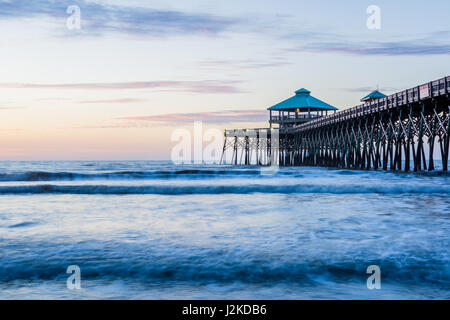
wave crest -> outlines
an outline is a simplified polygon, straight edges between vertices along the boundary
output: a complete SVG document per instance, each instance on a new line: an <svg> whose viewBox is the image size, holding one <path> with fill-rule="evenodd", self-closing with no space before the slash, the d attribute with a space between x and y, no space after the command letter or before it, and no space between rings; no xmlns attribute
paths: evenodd
<svg viewBox="0 0 450 320"><path fill-rule="evenodd" d="M143 186L133 185L122 186L108 185L54 185L46 184L44 185L10 186L0 186L0 194L94 194L102 195L113 194L117 195L134 194L179 195L198 194L249 194L254 193L277 194L307 194L311 193L338 194L425 194L431 193L442 194L450 194L450 185L432 185L420 186L408 184L388 185L366 185L358 184L341 186L339 185L300 184L296 185L272 185L268 184L238 185L147 185Z"/></svg>
<svg viewBox="0 0 450 320"><path fill-rule="evenodd" d="M0 181L6 182L35 181L54 181L65 180L69 181L76 180L109 180L132 179L173 178L187 176L191 178L197 176L201 177L208 176L251 176L260 175L260 170L256 169L229 170L225 169L214 170L202 169L184 169L180 170L170 170L148 171L121 171L111 172L89 173L59 172L33 171L18 173L6 173L0 174Z"/></svg>

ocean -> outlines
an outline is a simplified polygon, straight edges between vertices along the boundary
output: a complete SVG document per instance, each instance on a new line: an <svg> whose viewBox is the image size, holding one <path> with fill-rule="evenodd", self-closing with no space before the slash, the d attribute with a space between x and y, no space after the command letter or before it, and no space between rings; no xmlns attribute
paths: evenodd
<svg viewBox="0 0 450 320"><path fill-rule="evenodd" d="M401 173L374 171L359 171L310 167L287 167L271 172L257 166L177 165L162 161L76 161L38 162L0 162L0 299L450 299L450 175L441 172ZM372 265L378 266L380 271L380 289L369 289L367 268ZM80 289L69 288L67 268L74 265L79 267Z"/></svg>

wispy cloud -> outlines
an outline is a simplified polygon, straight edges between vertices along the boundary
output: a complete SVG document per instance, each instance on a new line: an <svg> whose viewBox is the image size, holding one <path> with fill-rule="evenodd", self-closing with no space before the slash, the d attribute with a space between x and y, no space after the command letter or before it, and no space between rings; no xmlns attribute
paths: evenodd
<svg viewBox="0 0 450 320"><path fill-rule="evenodd" d="M0 106L0 110L10 110L19 109L23 109L26 107L4 107Z"/></svg>
<svg viewBox="0 0 450 320"><path fill-rule="evenodd" d="M432 44L416 43L413 41L405 42L370 43L353 43L349 42L345 43L328 42L320 43L315 43L303 46L296 47L293 51L300 51L318 53L338 53L354 55L364 55L387 56L400 56L411 55L415 56L434 55L450 55L450 44Z"/></svg>
<svg viewBox="0 0 450 320"><path fill-rule="evenodd" d="M95 129L138 128L151 128L159 125L163 126L184 125L191 124L195 121L202 121L206 124L212 124L221 125L229 123L249 123L266 122L268 119L267 111L263 110L226 110L228 111L208 112L187 113L169 114L163 114L147 116L137 116L123 117L111 119L113 122L96 125L89 125L78 127L76 129Z"/></svg>
<svg viewBox="0 0 450 320"><path fill-rule="evenodd" d="M273 58L267 58L267 60L248 59L238 60L210 60L201 62L197 65L201 68L206 69L213 69L215 70L228 68L245 69L253 69L268 68L284 66L291 65L291 62L282 57L277 57Z"/></svg>
<svg viewBox="0 0 450 320"><path fill-rule="evenodd" d="M46 17L57 19L64 23L68 16L66 12L68 6L76 4L81 8L82 24L81 34L98 35L109 33L121 33L137 35L164 36L182 34L196 34L213 35L224 31L233 25L238 23L238 19L200 13L190 13L174 10L159 10L146 7L139 7L120 5L108 5L96 1L80 0L75 1L59 0L1 0L0 5L0 19Z"/></svg>
<svg viewBox="0 0 450 320"><path fill-rule="evenodd" d="M78 103L83 104L122 104L135 103L149 101L146 99L124 98L123 98L121 99L101 100L88 100L78 101Z"/></svg>
<svg viewBox="0 0 450 320"><path fill-rule="evenodd" d="M254 122L267 121L268 114L266 110L226 110L228 111L206 112L190 113L168 114L164 114L148 116L137 116L116 118L115 120L137 121L141 121L172 124L191 123L194 121L203 121L207 123L213 123L217 124L221 123L244 122Z"/></svg>
<svg viewBox="0 0 450 320"><path fill-rule="evenodd" d="M41 99L37 99L37 101L41 101L54 102L69 101L73 100L69 98L39 98Z"/></svg>
<svg viewBox="0 0 450 320"><path fill-rule="evenodd" d="M321 53L332 53L367 56L414 56L437 55L450 55L450 46L449 37L450 31L445 30L434 32L415 36L417 37L404 36L402 40L368 41L361 37L354 35L351 37L339 34L333 33L310 31L299 32L283 36L284 39L298 40L303 43L290 49L290 51L298 52Z"/></svg>
<svg viewBox="0 0 450 320"><path fill-rule="evenodd" d="M360 93L369 93L375 90L380 90L378 91L385 92L390 92L397 91L401 90L399 88L391 87L380 87L377 89L377 87L357 87L353 88L333 88L333 90L349 92Z"/></svg>
<svg viewBox="0 0 450 320"><path fill-rule="evenodd" d="M203 80L205 81L152 81L130 82L104 83L68 83L64 84L26 83L0 83L0 88L11 89L52 89L75 90L121 90L132 89L136 90L140 89L167 90L171 91L176 90L180 90L185 92L198 93L238 93L243 92L234 85L238 82L236 81Z"/></svg>

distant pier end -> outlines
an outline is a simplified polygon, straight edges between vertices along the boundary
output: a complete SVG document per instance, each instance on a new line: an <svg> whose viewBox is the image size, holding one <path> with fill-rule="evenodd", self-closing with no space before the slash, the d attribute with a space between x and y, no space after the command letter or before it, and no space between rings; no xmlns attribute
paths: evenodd
<svg viewBox="0 0 450 320"><path fill-rule="evenodd" d="M377 90L361 99L363 104L337 112L336 108L312 96L310 91L303 89L297 90L294 96L269 108L269 128L257 129L225 130L225 137L221 163L225 161L226 150L232 150L232 164L239 165L321 166L360 169L376 169L404 171L435 170L434 150L438 148L443 171L448 171L450 124L449 112L450 108L450 76L444 78L387 96Z"/></svg>

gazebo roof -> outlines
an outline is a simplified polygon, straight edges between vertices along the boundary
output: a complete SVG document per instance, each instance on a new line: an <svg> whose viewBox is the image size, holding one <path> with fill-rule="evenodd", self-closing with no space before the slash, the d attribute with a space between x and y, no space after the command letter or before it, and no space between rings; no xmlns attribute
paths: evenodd
<svg viewBox="0 0 450 320"><path fill-rule="evenodd" d="M296 91L294 96L279 103L267 109L270 110L290 110L300 108L298 109L306 108L326 110L338 110L337 108L326 103L318 99L311 96L309 90L303 88Z"/></svg>
<svg viewBox="0 0 450 320"><path fill-rule="evenodd" d="M366 96L361 99L362 102L368 101L374 99L378 99L386 97L386 95L382 93L377 90L375 90Z"/></svg>

